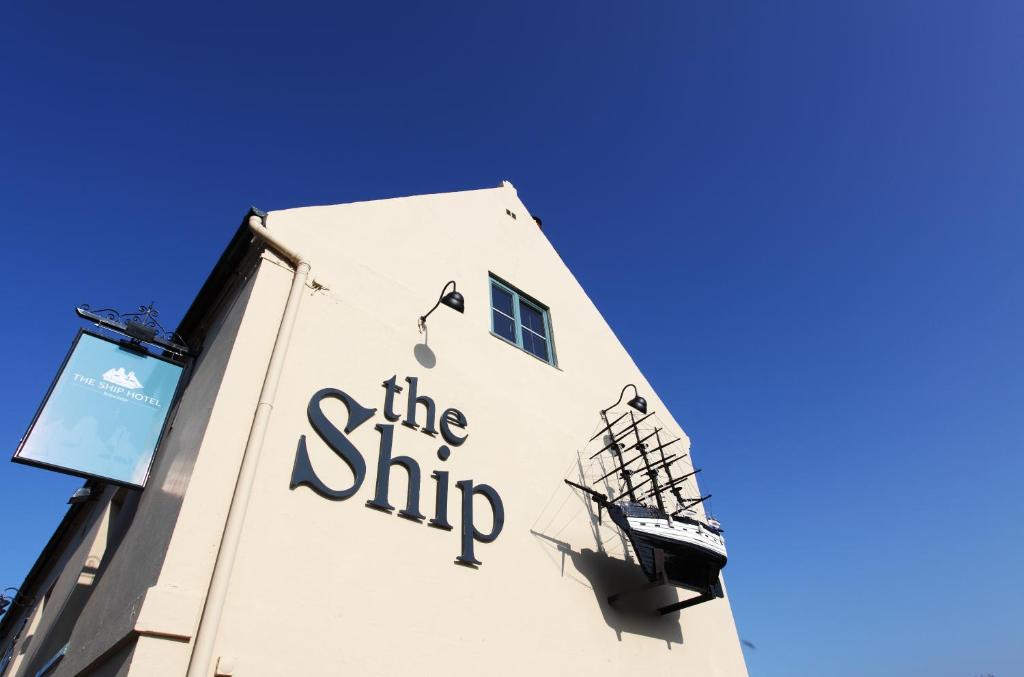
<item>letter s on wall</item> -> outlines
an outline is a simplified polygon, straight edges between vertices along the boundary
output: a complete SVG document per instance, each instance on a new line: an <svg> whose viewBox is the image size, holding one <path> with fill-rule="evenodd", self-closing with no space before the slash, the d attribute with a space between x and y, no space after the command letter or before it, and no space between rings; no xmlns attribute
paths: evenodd
<svg viewBox="0 0 1024 677"><path fill-rule="evenodd" d="M321 438L349 467L353 474L353 483L349 488L338 490L328 487L317 475L313 469L309 459L305 435L300 436L298 443L291 479L290 488L294 489L300 486L307 486L319 495L332 500L345 500L357 492L364 480L366 472L365 460L362 455L346 436L373 416L377 410L364 407L343 391L333 388L324 388L314 394L307 407L307 413L310 423ZM321 401L330 398L339 399L344 405L348 414L348 419L343 432L330 421L321 409Z"/></svg>

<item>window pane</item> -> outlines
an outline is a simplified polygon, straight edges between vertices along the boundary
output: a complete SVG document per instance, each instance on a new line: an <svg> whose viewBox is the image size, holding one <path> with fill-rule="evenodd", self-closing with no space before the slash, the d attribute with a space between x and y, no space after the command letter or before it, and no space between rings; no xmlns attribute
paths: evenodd
<svg viewBox="0 0 1024 677"><path fill-rule="evenodd" d="M529 352L548 362L548 357L547 342L540 336L524 329L523 334L523 347Z"/></svg>
<svg viewBox="0 0 1024 677"><path fill-rule="evenodd" d="M523 325L538 334L542 336L546 335L543 316L541 312L524 302L520 301L520 315Z"/></svg>
<svg viewBox="0 0 1024 677"><path fill-rule="evenodd" d="M492 298L493 308L499 310L506 315L512 317L514 316L513 303L513 298L511 294L496 285L492 284Z"/></svg>
<svg viewBox="0 0 1024 677"><path fill-rule="evenodd" d="M493 328L494 332L514 343L516 342L516 336L514 320L501 314L497 311L492 311L493 320Z"/></svg>

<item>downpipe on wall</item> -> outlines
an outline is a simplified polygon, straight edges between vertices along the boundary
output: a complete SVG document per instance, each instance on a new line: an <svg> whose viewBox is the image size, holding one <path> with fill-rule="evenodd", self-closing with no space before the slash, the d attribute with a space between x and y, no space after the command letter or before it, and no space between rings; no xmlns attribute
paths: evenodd
<svg viewBox="0 0 1024 677"><path fill-rule="evenodd" d="M208 677L212 672L213 653L256 474L287 351L301 301L303 289L309 276L310 264L299 254L282 243L267 230L263 217L254 214L249 217L248 225L253 234L294 267L293 279L270 358L253 421L244 451L226 520L208 591L196 634L187 677Z"/></svg>

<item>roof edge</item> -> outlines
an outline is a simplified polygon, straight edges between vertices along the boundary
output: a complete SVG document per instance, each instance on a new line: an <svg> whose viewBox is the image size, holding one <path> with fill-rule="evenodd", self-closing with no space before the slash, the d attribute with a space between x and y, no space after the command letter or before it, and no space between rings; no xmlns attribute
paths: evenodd
<svg viewBox="0 0 1024 677"><path fill-rule="evenodd" d="M250 207L242 219L240 224L217 261L177 327L176 332L193 350L193 354L200 354L210 318L226 290L231 284L237 271L245 260L251 250L254 238L248 225L249 217L254 216L265 218L266 213L255 207Z"/></svg>

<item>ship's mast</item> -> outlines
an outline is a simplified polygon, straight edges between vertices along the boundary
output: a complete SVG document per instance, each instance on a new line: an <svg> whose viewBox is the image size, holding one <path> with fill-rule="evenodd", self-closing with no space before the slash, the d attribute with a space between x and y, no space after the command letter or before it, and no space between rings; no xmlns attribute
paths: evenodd
<svg viewBox="0 0 1024 677"><path fill-rule="evenodd" d="M606 503L616 502L628 496L630 502L638 504L654 496L659 513L671 517L666 507L664 495L667 490L675 496L677 512L689 502L682 497L679 484L699 471L674 478L669 466L687 455L666 454L664 449L682 438L677 438L663 443L660 434L662 429L655 424L651 432L641 436L639 425L655 413L647 411L646 401L639 394L627 404L644 415L638 418L629 410L616 417L614 421L609 420L608 412L620 403L627 389L635 386L629 383L620 393L619 399L609 408L599 410L604 427L589 440L593 441L604 434L607 441L602 448L590 456L591 461L607 450L612 454L614 464L597 482L604 480L616 473L621 473L626 491L613 498L604 498ZM616 432L613 427L628 416L628 423L623 430ZM633 475L642 472L647 477L638 484L634 483ZM643 460L643 467L631 471L630 466L638 460ZM658 473L661 469L665 469L666 483L660 483ZM627 461L624 455L633 450L639 452ZM631 445L625 441L630 435L636 440ZM658 452L655 462L651 462L650 454ZM642 494L637 490L644 486ZM656 442L648 442L653 437Z"/></svg>
<svg viewBox="0 0 1024 677"><path fill-rule="evenodd" d="M633 413L630 410L629 414L634 433L637 441L635 447L640 451L644 464L647 475L652 483L657 484L657 478L656 471L652 469L646 451L647 445L641 438ZM666 512L660 492L654 494L659 509L662 513ZM631 499L635 501L635 496L631 493Z"/></svg>
<svg viewBox="0 0 1024 677"><path fill-rule="evenodd" d="M599 456L604 452L610 450L621 442L632 431L632 427L642 422L651 416L653 416L653 412L634 422L633 426L626 426L623 432L617 433L611 433L610 426L606 426L610 440L607 444L589 457L591 460ZM620 447L620 451L627 451L635 447L636 442L629 447L625 448ZM618 419L610 425L614 425L619 419Z"/></svg>
<svg viewBox="0 0 1024 677"><path fill-rule="evenodd" d="M625 481L631 501L636 502L634 488L630 476L630 472L624 466L621 448L620 444L615 439L614 433L611 430L611 424L609 423L606 410L602 410L601 415L612 441L610 444L611 449L617 460L618 464L622 469L622 475ZM632 412L629 412L631 418L632 420Z"/></svg>
<svg viewBox="0 0 1024 677"><path fill-rule="evenodd" d="M678 487L674 485L671 470L666 463L665 469L668 485L672 487L672 492L677 500L677 505L683 503L682 498ZM665 461L664 445L661 444L660 435L656 431L656 439L663 464Z"/></svg>

